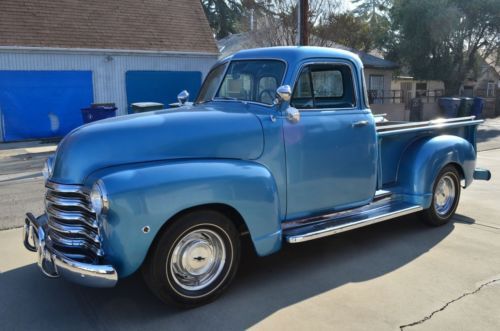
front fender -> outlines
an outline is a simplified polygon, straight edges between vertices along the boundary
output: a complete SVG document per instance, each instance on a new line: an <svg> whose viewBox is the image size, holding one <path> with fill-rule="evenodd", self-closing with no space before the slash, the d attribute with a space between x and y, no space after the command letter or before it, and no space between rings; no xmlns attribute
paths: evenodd
<svg viewBox="0 0 500 331"><path fill-rule="evenodd" d="M458 165L464 177L466 187L472 182L475 165L476 153L472 145L466 140L458 136L446 135L439 135L441 136L428 137L420 139L415 142L403 153L397 177L403 193L409 201L421 205L426 209L430 206L432 199L432 194L433 184L441 169L448 164L452 163Z"/></svg>
<svg viewBox="0 0 500 331"><path fill-rule="evenodd" d="M276 185L272 175L264 166L253 162L234 160L184 160L175 162L144 164L132 167L112 169L92 176L91 182L99 177L105 185L109 200L109 211L102 221L102 234L106 259L116 267L121 278L134 272L142 263L153 240L163 225L176 214L186 209L201 205L215 203L228 205L237 210L245 222L258 255L267 255L279 249L281 245L281 225L279 217L279 203ZM150 231L146 234L141 231L144 226L150 226Z"/></svg>

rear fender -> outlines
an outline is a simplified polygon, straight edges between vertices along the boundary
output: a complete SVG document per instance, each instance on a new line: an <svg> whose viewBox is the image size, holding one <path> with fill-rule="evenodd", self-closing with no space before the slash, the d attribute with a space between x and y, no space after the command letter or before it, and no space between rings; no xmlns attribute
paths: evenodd
<svg viewBox="0 0 500 331"><path fill-rule="evenodd" d="M429 208L432 200L432 194L433 184L435 180L442 168L449 164L453 164L458 167L459 171L463 177L466 187L472 182L475 165L476 153L471 143L461 137L449 135L439 135L441 136L428 137L418 140L410 145L408 149L403 153L398 173L397 180L406 199L410 202L421 205L425 208Z"/></svg>
<svg viewBox="0 0 500 331"><path fill-rule="evenodd" d="M191 161L187 160L167 163L159 163L108 170L106 174L94 174L89 181L94 181L99 177L104 184L109 197L109 211L102 221L102 234L106 259L116 267L121 278L130 274L141 265L154 239L166 222L170 221L175 215L187 209L206 204L223 204L231 207L240 213L248 229L256 252L260 255L266 255L277 251L281 246L281 225L277 189L271 173L263 166L257 163L234 160L207 160ZM142 230L146 225L150 230L146 234Z"/></svg>

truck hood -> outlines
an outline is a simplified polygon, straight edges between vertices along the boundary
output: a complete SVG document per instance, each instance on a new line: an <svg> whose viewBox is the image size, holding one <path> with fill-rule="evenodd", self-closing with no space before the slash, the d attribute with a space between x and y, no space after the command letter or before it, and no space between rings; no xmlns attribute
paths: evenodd
<svg viewBox="0 0 500 331"><path fill-rule="evenodd" d="M260 120L252 113L246 110L248 105L228 102L223 104L213 103L202 105L181 107L174 110L165 110L122 116L104 120L82 126L69 133L58 146L55 158L51 181L63 184L82 184L87 176L99 169L119 165L135 163L176 159L205 158L225 158L249 160L258 158L262 153L264 145L263 130Z"/></svg>

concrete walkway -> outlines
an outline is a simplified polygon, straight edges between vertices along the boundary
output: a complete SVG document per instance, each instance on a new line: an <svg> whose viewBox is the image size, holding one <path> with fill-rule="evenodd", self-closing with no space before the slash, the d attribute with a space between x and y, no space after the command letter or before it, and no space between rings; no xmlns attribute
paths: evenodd
<svg viewBox="0 0 500 331"><path fill-rule="evenodd" d="M54 152L57 146L57 142L55 141L46 142L42 141L30 141L26 142L0 143L0 159L12 156L31 154L49 153Z"/></svg>
<svg viewBox="0 0 500 331"><path fill-rule="evenodd" d="M478 166L489 168L494 176L490 182L478 181L462 192L461 203L454 221L444 227L432 228L424 225L415 217L405 217L327 238L298 245L288 246L277 254L259 259L248 251L244 253L240 270L234 283L225 295L212 304L188 311L179 311L160 303L146 288L138 274L120 282L116 288L108 289L85 288L59 280L48 279L41 275L34 263L36 254L26 252L20 243L21 229L0 231L0 311L1 329L10 330L210 330L383 330L500 330L500 209L498 201L500 194L500 149L478 153Z"/></svg>

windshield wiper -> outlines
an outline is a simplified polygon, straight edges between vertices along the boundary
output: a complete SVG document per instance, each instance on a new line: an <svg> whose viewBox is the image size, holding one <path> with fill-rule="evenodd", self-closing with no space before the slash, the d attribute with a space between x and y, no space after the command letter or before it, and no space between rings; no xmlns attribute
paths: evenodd
<svg viewBox="0 0 500 331"><path fill-rule="evenodd" d="M233 97L223 96L225 97L214 97L214 100L228 100L241 101L240 99Z"/></svg>

